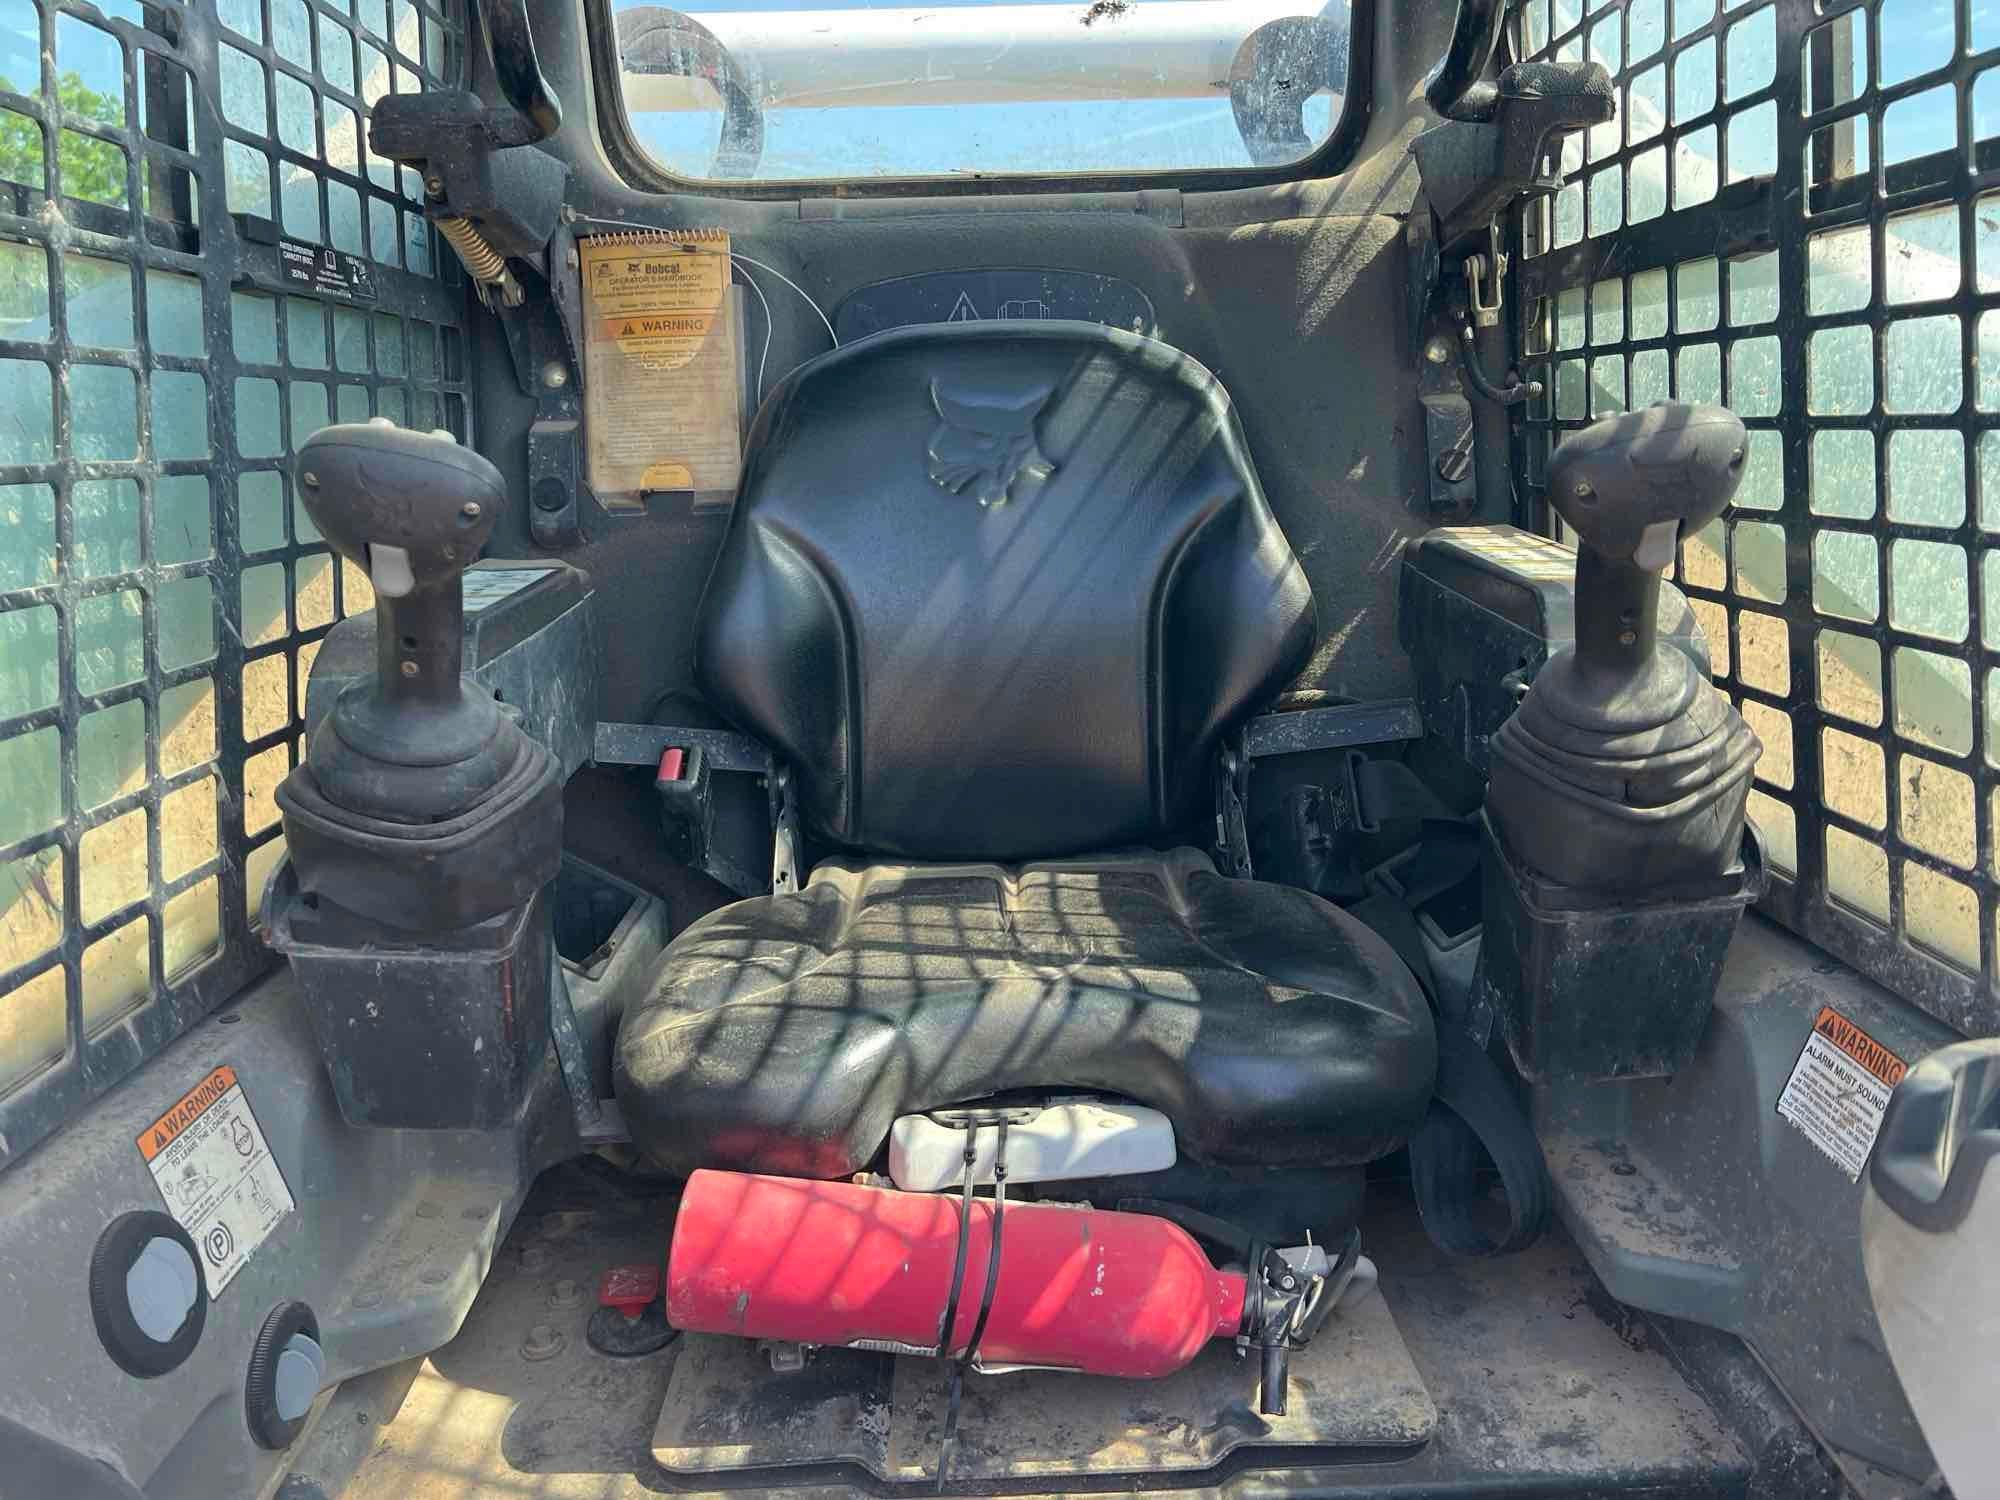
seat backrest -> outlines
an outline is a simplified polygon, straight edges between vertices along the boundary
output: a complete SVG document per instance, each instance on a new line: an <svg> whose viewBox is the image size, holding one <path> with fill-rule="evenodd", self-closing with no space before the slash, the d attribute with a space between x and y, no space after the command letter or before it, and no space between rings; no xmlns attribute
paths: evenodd
<svg viewBox="0 0 2000 1500"><path fill-rule="evenodd" d="M796 371L766 402L755 424L735 514L703 600L697 646L699 676L712 704L788 759L808 826L846 848L918 858L1026 858L1149 841L1176 831L1211 794L1208 771L1218 735L1297 672L1312 644L1312 599L1303 572L1268 508L1227 396L1212 373L1172 346L1088 323L989 322L895 329L831 352Z"/></svg>

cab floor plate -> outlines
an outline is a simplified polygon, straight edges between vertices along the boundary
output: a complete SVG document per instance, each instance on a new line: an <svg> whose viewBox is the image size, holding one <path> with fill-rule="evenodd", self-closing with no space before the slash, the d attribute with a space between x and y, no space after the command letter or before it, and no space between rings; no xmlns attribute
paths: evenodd
<svg viewBox="0 0 2000 1500"><path fill-rule="evenodd" d="M1437 1414L1383 1296L1373 1292L1330 1322L1311 1346L1294 1357L1287 1415L1265 1418L1255 1412L1255 1367L1218 1340L1184 1370L1159 1381L1134 1381L1041 1371L968 1377L949 1478L953 1481L1077 1480L1210 1470L1234 1453L1253 1466L1404 1456L1430 1438ZM816 1351L802 1372L777 1376L750 1340L689 1336L676 1366L653 1440L654 1459L672 1473L718 1475L842 1463L858 1465L887 1483L936 1483L948 1374L938 1361L850 1351Z"/></svg>
<svg viewBox="0 0 2000 1500"><path fill-rule="evenodd" d="M1377 1184L1362 1228L1397 1327L1439 1413L1431 1440L1414 1450L1320 1449L1310 1465L1276 1469L1277 1450L1240 1446L1212 1469L1184 1469L1137 1482L1108 1474L1064 1481L954 1481L955 1495L1145 1489L1156 1500L1341 1493L1376 1500L1447 1500L1475 1493L1571 1500L1673 1496L1678 1500L1743 1500L1757 1464L1676 1366L1644 1317L1613 1305L1560 1229L1523 1254L1497 1261L1454 1261L1429 1245L1408 1194ZM408 1398L361 1397L367 1381L344 1385L317 1431L300 1440L287 1493L355 1500L465 1500L469 1496L534 1496L541 1500L653 1500L663 1491L784 1495L794 1500L850 1500L858 1493L913 1496L929 1489L876 1480L855 1460L784 1470L714 1470L699 1478L665 1472L654 1455L655 1429L681 1358L707 1341L685 1337L646 1357L613 1360L590 1348L585 1337L595 1279L606 1267L658 1256L671 1231L672 1197L582 1162L551 1171L536 1186L457 1337L403 1376ZM805 1376L776 1377L759 1361L755 1386L729 1385L738 1398L758 1403L816 1370L852 1404L827 1406L826 1420L877 1425L895 1398L893 1361L841 1353L813 1361ZM984 1440L978 1409L963 1412L955 1473ZM845 1386L839 1360L868 1361L879 1384ZM528 1359L524 1346L553 1332L564 1340L554 1357ZM1125 1392L1178 1419L1152 1383ZM1249 1406L1249 1371L1230 1365L1232 1396ZM1797 1484L1776 1482L1767 1493L1797 1495ZM1006 1396L1007 1376L979 1382Z"/></svg>

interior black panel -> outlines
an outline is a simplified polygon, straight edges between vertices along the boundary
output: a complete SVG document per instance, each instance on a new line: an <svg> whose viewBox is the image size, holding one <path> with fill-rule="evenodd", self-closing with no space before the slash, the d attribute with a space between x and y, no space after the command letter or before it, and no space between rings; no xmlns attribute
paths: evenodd
<svg viewBox="0 0 2000 1500"><path fill-rule="evenodd" d="M730 230L733 246L786 274L833 317L851 294L897 276L1021 267L1092 272L1130 282L1154 307L1157 334L1212 370L1232 395L1268 501L1328 619L1338 616L1289 685L1358 699L1399 695L1414 685L1395 633L1395 562L1403 541L1427 528L1422 434L1407 427L1417 388L1403 220L1418 190L1414 166L1398 148L1330 181L1202 195L1173 192L835 202L835 216L801 218L797 205L620 191L600 181L586 185L578 210L606 223L716 225ZM654 495L643 514L597 518L584 546L565 555L586 568L620 629L603 640L605 718L645 719L664 698L694 694L694 606L725 531L725 516L695 513L684 496ZM775 285L771 378L828 348L827 331L789 289ZM498 380L481 388L483 430L494 451L524 447L533 402ZM1439 18L1413 16L1381 41L1429 56ZM521 530L509 551L531 555L524 489L503 524ZM505 362L505 345L493 338L486 356Z"/></svg>

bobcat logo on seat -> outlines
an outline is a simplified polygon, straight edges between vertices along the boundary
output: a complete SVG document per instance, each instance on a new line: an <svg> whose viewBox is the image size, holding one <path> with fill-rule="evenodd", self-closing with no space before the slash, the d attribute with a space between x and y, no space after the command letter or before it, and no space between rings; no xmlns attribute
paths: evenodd
<svg viewBox="0 0 2000 1500"><path fill-rule="evenodd" d="M941 419L927 445L928 474L939 487L956 494L972 493L982 507L1005 505L1017 480L1045 481L1056 467L1039 449L1033 428L1053 389L1045 386L1020 394L1001 396L948 391L941 382L931 382L931 399Z"/></svg>

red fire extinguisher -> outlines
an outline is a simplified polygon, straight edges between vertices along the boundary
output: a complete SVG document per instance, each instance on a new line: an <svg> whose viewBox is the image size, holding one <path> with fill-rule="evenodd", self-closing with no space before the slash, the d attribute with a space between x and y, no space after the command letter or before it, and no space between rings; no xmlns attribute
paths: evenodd
<svg viewBox="0 0 2000 1500"><path fill-rule="evenodd" d="M1282 1412L1286 1355L1309 1339L1353 1272L1355 1243L1337 1268L1318 1247L1281 1250L1247 1245L1246 1265L1218 1269L1190 1233L1164 1217L1081 1206L911 1193L853 1184L703 1170L692 1174L680 1201L667 1266L667 1319L684 1331L942 1357L964 1356L976 1333L979 1368L1031 1366L1137 1378L1161 1377L1180 1369L1217 1335L1263 1351L1264 1408ZM991 1266L996 1223L1002 1228L998 1267Z"/></svg>

